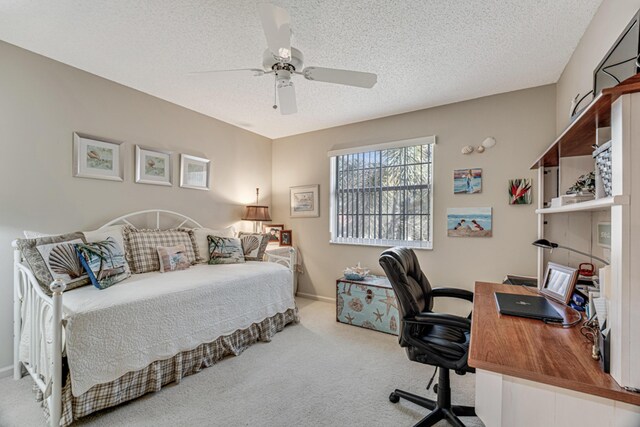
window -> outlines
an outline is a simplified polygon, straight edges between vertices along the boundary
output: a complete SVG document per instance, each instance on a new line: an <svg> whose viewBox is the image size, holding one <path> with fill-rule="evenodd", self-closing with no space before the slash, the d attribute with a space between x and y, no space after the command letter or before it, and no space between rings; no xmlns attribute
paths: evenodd
<svg viewBox="0 0 640 427"><path fill-rule="evenodd" d="M432 249L432 199L433 147L436 137L428 137L371 146L330 152L332 185L331 204L331 243L391 246L398 245Z"/></svg>

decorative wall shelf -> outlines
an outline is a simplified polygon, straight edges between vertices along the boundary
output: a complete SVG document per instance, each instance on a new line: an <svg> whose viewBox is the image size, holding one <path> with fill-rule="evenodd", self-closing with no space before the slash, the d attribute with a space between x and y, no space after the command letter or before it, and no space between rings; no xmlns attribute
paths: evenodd
<svg viewBox="0 0 640 427"><path fill-rule="evenodd" d="M614 196L570 204L559 207L537 209L535 214L544 214L563 213L583 211L591 211L606 210L612 206L621 205L629 205L629 196L623 195L617 195L619 196Z"/></svg>

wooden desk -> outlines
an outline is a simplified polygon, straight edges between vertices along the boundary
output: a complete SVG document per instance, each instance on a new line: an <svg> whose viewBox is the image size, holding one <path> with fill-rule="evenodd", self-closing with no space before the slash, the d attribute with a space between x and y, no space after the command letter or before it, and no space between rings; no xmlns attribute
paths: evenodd
<svg viewBox="0 0 640 427"><path fill-rule="evenodd" d="M512 376L637 405L640 405L640 394L626 391L619 386L612 377L601 370L599 363L591 358L591 344L580 332L581 323L571 328L563 328L546 324L538 320L498 314L494 293L499 292L531 295L531 291L517 286L476 282L473 309L471 342L468 362L470 366ZM577 314L567 307L555 304L557 308L564 311L565 322L575 321Z"/></svg>
<svg viewBox="0 0 640 427"><path fill-rule="evenodd" d="M542 321L498 314L494 293L499 292L530 295L532 291L518 286L476 282L473 308L470 349L468 363L477 369L476 382L476 411L487 426L530 425L534 426L573 425L567 414L581 408L588 408L593 414L581 413L579 425L602 425L603 420L621 418L626 421L616 425L640 425L640 407L625 404L640 405L640 394L628 392L621 388L610 375L603 372L598 362L591 358L591 344L580 332L581 323L571 328L563 328L546 324ZM565 321L577 320L576 313L564 306L553 304L564 313ZM633 420L633 424L626 424L628 420ZM573 406L572 410L562 405Z"/></svg>

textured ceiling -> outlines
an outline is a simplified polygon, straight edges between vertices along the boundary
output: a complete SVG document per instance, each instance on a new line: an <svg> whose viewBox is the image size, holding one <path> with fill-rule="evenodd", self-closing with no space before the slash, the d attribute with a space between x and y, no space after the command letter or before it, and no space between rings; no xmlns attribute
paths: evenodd
<svg viewBox="0 0 640 427"><path fill-rule="evenodd" d="M0 39L59 61L271 138L281 137L478 97L556 82L575 47L602 0L413 0L409 1L335 0L276 0L276 4L287 9L291 16L293 34L292 45L304 53L306 66L314 65L378 73L378 83L372 90L308 81L300 76L294 77L299 113L284 117L272 108L274 93L272 76L255 77L250 74L187 75L190 71L233 68L260 68L266 43L257 12L257 0L140 0L89 1L85 0L0 0Z"/></svg>

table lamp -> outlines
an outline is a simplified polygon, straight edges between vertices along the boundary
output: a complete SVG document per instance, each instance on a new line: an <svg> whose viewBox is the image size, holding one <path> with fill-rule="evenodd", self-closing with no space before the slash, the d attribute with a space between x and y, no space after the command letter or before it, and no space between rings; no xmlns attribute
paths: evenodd
<svg viewBox="0 0 640 427"><path fill-rule="evenodd" d="M245 212L241 220L254 221L254 232L258 232L258 222L262 223L264 221L271 221L271 218L269 214L269 210L268 206L259 205L259 188L256 188L256 205L247 205L245 208Z"/></svg>
<svg viewBox="0 0 640 427"><path fill-rule="evenodd" d="M605 264L605 265L609 265L609 262L601 258L595 256L591 254L584 252L571 248L557 244L546 239L539 239L531 243L535 246L551 250L551 251L556 248L566 249L566 250L574 252L597 260Z"/></svg>

